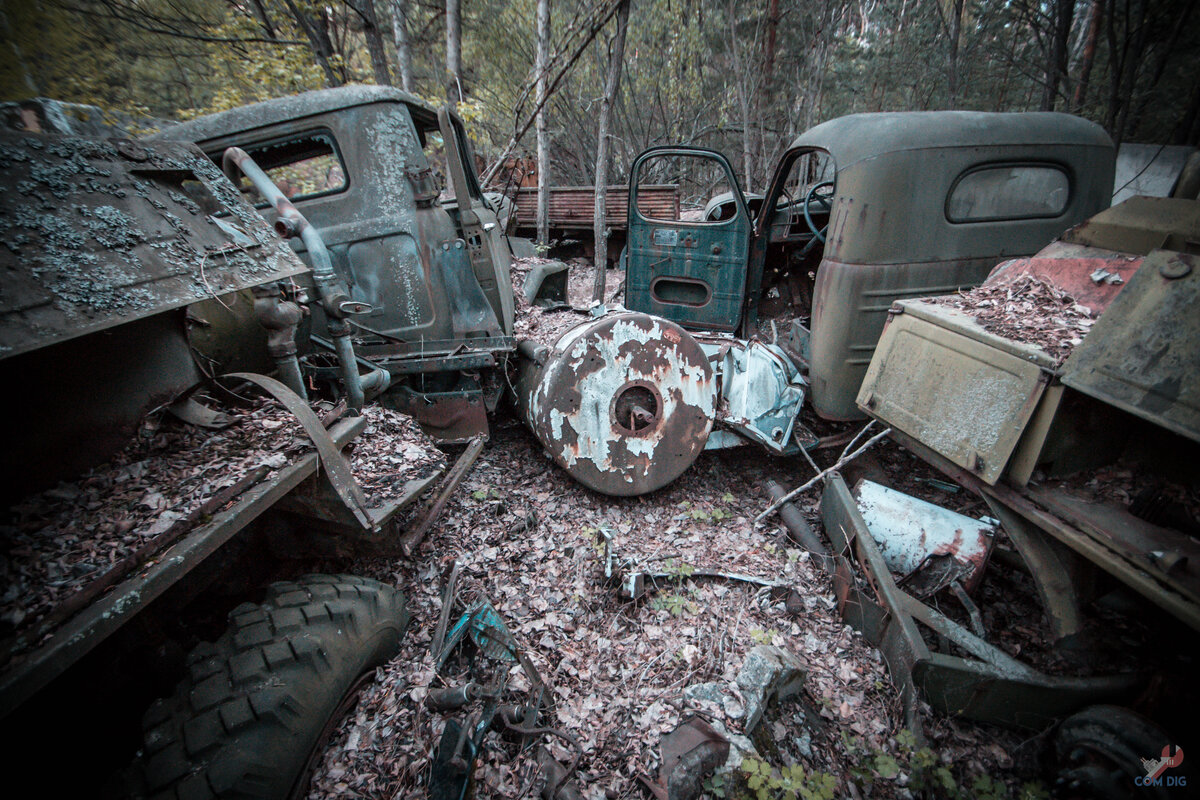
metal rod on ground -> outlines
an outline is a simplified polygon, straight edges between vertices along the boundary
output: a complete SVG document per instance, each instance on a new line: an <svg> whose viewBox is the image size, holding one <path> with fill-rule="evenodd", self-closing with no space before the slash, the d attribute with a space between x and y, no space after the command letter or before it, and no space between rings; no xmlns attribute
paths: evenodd
<svg viewBox="0 0 1200 800"><path fill-rule="evenodd" d="M812 554L827 573L832 574L834 567L829 552L811 526L796 506L790 502L784 501L780 507L780 517L786 527L791 534L791 538ZM773 501L779 501L786 497L786 492L776 481L768 479L766 483L767 490Z"/></svg>
<svg viewBox="0 0 1200 800"><path fill-rule="evenodd" d="M470 442L444 481L438 494L419 516L413 528L403 535L400 545L402 553L407 557L411 557L425 536L439 517L451 495L470 470L482 449L485 440L480 436L476 436Z"/></svg>
<svg viewBox="0 0 1200 800"><path fill-rule="evenodd" d="M755 518L755 522L761 522L773 513L785 502L822 481L825 476L836 471L863 453L881 439L891 433L891 427L874 436L848 456L844 455L833 465L819 473L803 485L793 490L782 498L774 502Z"/></svg>

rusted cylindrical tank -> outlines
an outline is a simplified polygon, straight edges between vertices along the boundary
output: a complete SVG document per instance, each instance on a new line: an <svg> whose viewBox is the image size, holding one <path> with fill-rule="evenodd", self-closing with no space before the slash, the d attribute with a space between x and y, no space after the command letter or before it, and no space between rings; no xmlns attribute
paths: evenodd
<svg viewBox="0 0 1200 800"><path fill-rule="evenodd" d="M713 424L715 409L715 383L713 370L699 344L684 329L666 320L639 313L618 313L576 327L563 334L551 348L524 341L519 349L519 379L516 387L517 403L522 417L553 459L579 482L604 494L627 496L642 494L662 487L682 474L703 450Z"/></svg>

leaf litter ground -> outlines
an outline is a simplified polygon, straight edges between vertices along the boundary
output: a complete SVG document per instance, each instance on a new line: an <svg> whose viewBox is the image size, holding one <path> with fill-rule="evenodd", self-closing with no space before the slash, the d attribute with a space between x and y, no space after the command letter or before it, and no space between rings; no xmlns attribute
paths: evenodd
<svg viewBox="0 0 1200 800"><path fill-rule="evenodd" d="M648 796L636 778L657 774L659 740L691 712L705 714L734 733L742 732L735 678L749 649L772 643L798 657L809 668L803 694L770 711L756 739L763 757L778 766L796 764L837 778L837 796L855 796L864 784L875 797L908 796L905 770L871 769L905 750L899 696L879 652L839 618L829 578L788 539L777 518L756 526L752 518L771 502L763 486L768 477L793 487L813 475L803 458L775 459L752 447L705 453L677 482L639 498L611 498L581 487L553 464L530 434L510 417L493 422L493 438L415 559L362 559L348 569L395 585L406 593L415 619L397 656L381 670L331 741L314 776L310 797L425 798L430 764L446 718L423 707L425 694L455 680L436 675L429 648L441 609L443 585L454 561L461 565L457 594L461 601L490 600L553 692L549 723L574 736L583 748L576 779L584 795L593 800ZM924 709L930 744L957 777L994 775L1016 782L1034 773L1040 742L996 729L934 716ZM491 732L477 768L477 797L513 798L535 795L538 787L534 750ZM898 488L970 512L974 497L932 490L929 468L890 442L858 469ZM647 571L671 574L639 601L623 601L603 573L601 530L612 536L618 557ZM723 706L685 698L685 687L710 682L725 684L732 699ZM753 576L789 587L779 590L739 581L688 576L705 570ZM590 293L591 271L571 266L570 295L576 306ZM797 500L810 522L819 524L816 489ZM552 738L543 740L561 763L569 762L571 751ZM833 463L837 449L817 455L821 466Z"/></svg>

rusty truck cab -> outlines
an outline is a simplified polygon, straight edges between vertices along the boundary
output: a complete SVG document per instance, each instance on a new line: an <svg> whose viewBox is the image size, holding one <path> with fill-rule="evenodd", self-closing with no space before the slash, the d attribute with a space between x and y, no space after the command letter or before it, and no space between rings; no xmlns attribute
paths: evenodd
<svg viewBox="0 0 1200 800"><path fill-rule="evenodd" d="M896 299L947 293L979 284L999 260L1034 253L1057 234L1109 206L1114 170L1113 143L1099 126L1077 117L1055 113L936 112L856 114L817 125L796 139L779 162L757 214L743 196L733 169L719 152L689 148L655 148L640 155L631 169L627 306L668 318L692 329L736 331L745 338L759 331L759 319L790 311L792 351L807 369L813 407L821 417L841 420L861 417L854 400L891 304ZM642 212L637 201L639 182L681 180L706 197L725 190L732 195L722 207L691 219L658 219Z"/></svg>
<svg viewBox="0 0 1200 800"><path fill-rule="evenodd" d="M165 129L156 137L194 141L218 164L227 147L241 147L260 165L320 233L356 307L352 319L355 352L391 373L391 386L380 402L414 416L428 431L444 441L463 441L488 429L486 415L499 397L499 382L490 379L491 369L513 349L513 299L508 267L512 256L479 186L468 141L460 119L447 110L438 111L413 96L392 88L355 86L311 92L210 115ZM224 362L237 360L211 329L195 336L208 357ZM318 337L305 357L306 372L320 376L331 373L329 356ZM260 201L260 211L271 220L275 211ZM310 256L297 238L294 243L305 260ZM221 363L227 371L237 363ZM243 192L254 193L244 181Z"/></svg>

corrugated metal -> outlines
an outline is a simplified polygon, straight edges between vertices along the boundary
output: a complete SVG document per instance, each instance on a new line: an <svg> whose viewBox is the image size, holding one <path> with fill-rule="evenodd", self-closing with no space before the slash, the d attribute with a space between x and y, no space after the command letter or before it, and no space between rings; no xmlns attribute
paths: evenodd
<svg viewBox="0 0 1200 800"><path fill-rule="evenodd" d="M570 186L550 188L549 227L572 230L591 230L593 226L595 197L593 186ZM640 205L644 213L657 219L679 219L678 187L674 185L644 185L639 188ZM608 186L605 204L609 227L615 230L625 230L627 223L628 199L628 187L623 185ZM536 226L537 188L520 188L516 197L517 228L532 228Z"/></svg>

